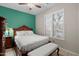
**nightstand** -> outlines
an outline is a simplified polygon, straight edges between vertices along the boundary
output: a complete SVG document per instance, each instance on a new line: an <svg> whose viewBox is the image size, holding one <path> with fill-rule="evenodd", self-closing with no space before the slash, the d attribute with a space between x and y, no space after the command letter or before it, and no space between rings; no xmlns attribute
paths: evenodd
<svg viewBox="0 0 79 59"><path fill-rule="evenodd" d="M5 47L6 49L11 48L12 48L12 37L5 37Z"/></svg>

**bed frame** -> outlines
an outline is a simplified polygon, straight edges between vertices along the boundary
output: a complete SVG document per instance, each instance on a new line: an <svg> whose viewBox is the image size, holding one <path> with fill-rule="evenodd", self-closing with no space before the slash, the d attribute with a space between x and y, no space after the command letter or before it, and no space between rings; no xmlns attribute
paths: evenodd
<svg viewBox="0 0 79 59"><path fill-rule="evenodd" d="M25 31L32 30L32 28L30 28L27 26L23 25L23 26L16 28L14 28L14 37L16 35L16 31Z"/></svg>
<svg viewBox="0 0 79 59"><path fill-rule="evenodd" d="M28 31L33 29L28 27L29 26L24 25L23 26L16 28L14 28L14 38L16 35L16 31ZM19 52L19 55L25 55L29 52L26 51L23 51L19 50L15 42L14 41L14 45L16 53L17 55ZM25 54L22 54L23 53Z"/></svg>
<svg viewBox="0 0 79 59"><path fill-rule="evenodd" d="M33 30L27 26L24 25L20 27L14 29L14 36L16 36L16 31L26 31ZM25 51L19 50L19 49L16 44L14 41L15 45L15 49L17 56L18 54L23 56L27 56L27 53L30 51ZM57 50L57 55L59 55L59 48L55 49ZM49 56L53 53L55 52L56 51L52 52ZM48 43L51 42L50 40Z"/></svg>

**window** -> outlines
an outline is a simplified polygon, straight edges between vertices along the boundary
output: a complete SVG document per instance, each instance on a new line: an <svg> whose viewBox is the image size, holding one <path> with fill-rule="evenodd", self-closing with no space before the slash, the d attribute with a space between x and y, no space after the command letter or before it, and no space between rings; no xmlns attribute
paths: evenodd
<svg viewBox="0 0 79 59"><path fill-rule="evenodd" d="M50 36L48 37L53 37L57 39L64 39L64 9L60 10L56 12L54 12L50 14L45 15L45 22L44 20L45 24L45 35Z"/></svg>
<svg viewBox="0 0 79 59"><path fill-rule="evenodd" d="M54 12L53 15L53 28L54 26L53 33L53 37L57 39L64 39L64 10L59 10L61 11Z"/></svg>
<svg viewBox="0 0 79 59"><path fill-rule="evenodd" d="M45 20L44 18L45 26L45 35L51 37L52 37L53 32L52 29L53 31L52 27L53 29L52 24L53 19L52 21L53 17L52 19L52 14L49 14L45 15Z"/></svg>

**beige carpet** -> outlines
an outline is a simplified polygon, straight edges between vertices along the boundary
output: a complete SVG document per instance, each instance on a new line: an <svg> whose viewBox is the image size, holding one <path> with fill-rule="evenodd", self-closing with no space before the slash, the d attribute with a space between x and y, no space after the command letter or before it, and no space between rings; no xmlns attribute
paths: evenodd
<svg viewBox="0 0 79 59"><path fill-rule="evenodd" d="M16 53L14 49L12 48L8 49L6 49L5 52L5 56L16 56Z"/></svg>
<svg viewBox="0 0 79 59"><path fill-rule="evenodd" d="M15 52L14 48L9 48L11 49L6 49L5 52L5 56L16 56L16 52ZM53 56L57 56L57 53L55 52L51 55ZM59 56L65 56L63 55L62 55L59 51Z"/></svg>

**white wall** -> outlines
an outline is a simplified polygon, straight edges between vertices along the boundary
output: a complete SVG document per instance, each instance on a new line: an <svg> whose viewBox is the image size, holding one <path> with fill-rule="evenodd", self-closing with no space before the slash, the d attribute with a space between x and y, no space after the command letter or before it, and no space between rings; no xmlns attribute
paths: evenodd
<svg viewBox="0 0 79 59"><path fill-rule="evenodd" d="M56 43L60 45L60 46L64 48L72 51L73 52L79 53L79 35L78 37L79 33L78 34L79 30L79 25L78 27L79 23L78 25L79 21L78 22L79 18L78 20L79 12L78 10L79 8L78 4L55 4L53 7L48 10L44 12L39 14L39 15L36 16L36 29L37 33L43 35L45 31L43 30L45 30L44 27L44 15L49 14L47 13L51 13L55 11L60 10L63 8L64 8L64 23L65 31L64 29L65 33L65 40L55 40Z"/></svg>

